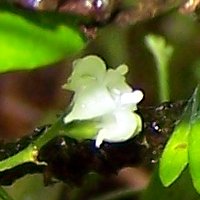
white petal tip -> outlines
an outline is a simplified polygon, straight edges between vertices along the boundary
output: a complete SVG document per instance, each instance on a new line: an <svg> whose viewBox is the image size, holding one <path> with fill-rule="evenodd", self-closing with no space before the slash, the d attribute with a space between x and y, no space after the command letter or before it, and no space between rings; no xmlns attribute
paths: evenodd
<svg viewBox="0 0 200 200"><path fill-rule="evenodd" d="M140 90L136 90L132 92L134 93L133 94L135 97L135 101L138 103L143 99L144 95L142 91Z"/></svg>
<svg viewBox="0 0 200 200"><path fill-rule="evenodd" d="M143 99L144 95L142 91L140 90L135 90L135 91L128 93L126 93L122 94L121 99L121 103L124 104L137 104Z"/></svg>
<svg viewBox="0 0 200 200"><path fill-rule="evenodd" d="M98 133L96 137L96 139L95 144L96 148L100 148L100 147L104 140L104 133L105 135L104 130L105 129L101 129Z"/></svg>

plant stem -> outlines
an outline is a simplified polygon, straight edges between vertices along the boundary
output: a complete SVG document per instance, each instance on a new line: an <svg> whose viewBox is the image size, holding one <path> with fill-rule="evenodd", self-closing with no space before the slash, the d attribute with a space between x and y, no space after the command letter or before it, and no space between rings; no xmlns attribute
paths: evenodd
<svg viewBox="0 0 200 200"><path fill-rule="evenodd" d="M34 154L35 150L33 146L31 145L33 144L30 145L26 148L13 156L9 157L6 159L1 161L0 164L0 172L5 171L3 170L7 170L16 166L23 163L28 162L34 162Z"/></svg>
<svg viewBox="0 0 200 200"><path fill-rule="evenodd" d="M158 76L159 92L159 96L160 102L168 101L170 100L169 87L169 75L168 64L164 63L165 62L160 62L160 64L158 60L157 64Z"/></svg>
<svg viewBox="0 0 200 200"><path fill-rule="evenodd" d="M52 126L45 131L36 139L29 144L26 148L11 156L1 161L0 162L0 172L10 169L18 165L28 162L32 162L38 165L44 165L47 163L43 162L39 162L37 158L39 152L41 148L51 140L56 137L59 136L66 136L74 138L78 139L76 140L87 139L92 133L96 134L97 130L96 122L91 120L80 122L79 121L74 123L64 124L63 120L63 116L61 116ZM81 138L82 137L78 134L85 132L85 136Z"/></svg>
<svg viewBox="0 0 200 200"><path fill-rule="evenodd" d="M169 62L171 58L173 51L173 47L170 45L166 44L166 42L164 38L160 36L149 34L151 35L147 35L145 39L146 40L146 44L149 49L153 55L156 63L158 73L157 73L159 88L159 98L160 102L168 101L170 100L169 77Z"/></svg>
<svg viewBox="0 0 200 200"><path fill-rule="evenodd" d="M59 135L60 130L63 128L63 122L62 118L59 118L47 131L35 140L33 144L37 149L38 150L52 139L56 136Z"/></svg>
<svg viewBox="0 0 200 200"><path fill-rule="evenodd" d="M47 143L52 139L58 135L59 131L63 125L62 119L59 118L55 124L51 126L48 130L37 138L34 142L30 144L24 149L16 154L1 161L0 162L0 172L10 169L18 165L22 164L26 162L33 162L37 164L46 164L42 162L38 162L37 157L39 151L41 147L45 145Z"/></svg>

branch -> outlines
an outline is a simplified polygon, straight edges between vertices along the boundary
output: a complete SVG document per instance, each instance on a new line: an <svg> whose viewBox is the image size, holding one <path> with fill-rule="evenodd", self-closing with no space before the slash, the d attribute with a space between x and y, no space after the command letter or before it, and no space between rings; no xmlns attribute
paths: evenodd
<svg viewBox="0 0 200 200"><path fill-rule="evenodd" d="M73 17L78 16L79 19L78 22L80 30L88 39L92 39L96 38L99 28L106 26L110 24L114 24L121 27L122 26L133 25L139 22L151 19L169 12L172 10L176 10L184 14L188 14L193 13L198 15L196 12L199 6L199 0L189 1L191 0L164 0L166 1L158 0L142 0L134 1L128 5L121 0L117 0L103 1L97 7L97 3L93 2L93 4L86 4L84 0L51 0L41 1L35 6L34 1L20 0L5 0L2 2L8 2L14 4L14 5L23 9L30 9L35 10L40 12L47 11L53 11L72 15Z"/></svg>
<svg viewBox="0 0 200 200"><path fill-rule="evenodd" d="M134 1L127 5L121 0L117 0L103 1L96 3L96 1L90 4L86 4L84 0L54 0L42 1L35 5L34 1L20 0L5 0L3 1L11 2L15 5L22 7L24 9L30 9L42 11L53 11L71 14L73 15L80 16L86 19L81 25L85 25L90 27L88 31L89 31L89 36L91 36L91 26L93 29L92 29L95 33L94 29L108 24L114 23L120 26L132 25L138 22L147 20L163 14L168 12L174 9L179 9L183 13L190 13L195 11L199 4L199 0L192 1L186 0L164 0L166 1L158 0L142 0Z"/></svg>
<svg viewBox="0 0 200 200"><path fill-rule="evenodd" d="M139 0L135 5L126 9L120 11L117 15L115 19L114 18L115 23L121 26L130 25L132 25L141 21L143 21L154 18L155 17L161 15L170 11L170 10L177 9L177 10L186 4L187 1L185 0L164 0L166 1L154 0L151 1L147 0Z"/></svg>
<svg viewBox="0 0 200 200"><path fill-rule="evenodd" d="M186 102L180 101L173 103L163 103L159 106L147 107L140 107L138 112L143 116L143 131L136 137L123 143L103 143L100 149L95 148L94 140L88 140L78 141L65 136L59 136L50 141L47 145L43 146L39 151L38 157L38 161L47 163L44 165L39 165L32 163L25 163L4 171L0 173L0 183L3 185L10 185L17 179L20 177L30 173L44 173L44 183L47 184L51 183L53 177L68 183L77 185L81 183L84 176L90 172L95 172L105 176L118 172L122 167L129 166L135 166L139 165L150 166L158 160L164 146L181 115ZM14 143L1 143L0 158L5 160L5 155L11 156L19 152L26 147L44 133L50 126L36 129L32 134L21 139Z"/></svg>

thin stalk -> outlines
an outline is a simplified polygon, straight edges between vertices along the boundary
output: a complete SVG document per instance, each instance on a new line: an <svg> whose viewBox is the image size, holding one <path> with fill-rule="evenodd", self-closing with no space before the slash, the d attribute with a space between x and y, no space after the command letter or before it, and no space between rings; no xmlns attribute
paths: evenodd
<svg viewBox="0 0 200 200"><path fill-rule="evenodd" d="M159 93L159 98L160 102L169 101L170 101L170 96L169 77L169 62L171 58L173 51L173 50L172 46L168 45L163 37L154 35L149 35L145 37L146 44L147 46L153 55L156 63L157 68L157 72Z"/></svg>
<svg viewBox="0 0 200 200"><path fill-rule="evenodd" d="M57 136L58 133L63 124L62 120L60 119L58 119L56 123L51 127L43 134L37 138L34 142L28 145L28 147L27 147L21 151L20 151L16 154L1 161L0 162L0 172L10 169L18 165L28 162L33 162L37 164L45 164L42 162L43 163L39 163L37 160L38 152L42 146L49 142L52 139Z"/></svg>
<svg viewBox="0 0 200 200"><path fill-rule="evenodd" d="M60 131L63 127L64 126L62 118L59 118L47 131L36 139L33 144L37 150L40 150L40 148L50 141L50 140L59 135Z"/></svg>
<svg viewBox="0 0 200 200"><path fill-rule="evenodd" d="M168 62L167 65L164 61L163 63L158 61L157 62L157 72L158 70L157 75L158 79L159 93L159 98L160 102L169 101L170 99L170 94L169 77L169 71Z"/></svg>
<svg viewBox="0 0 200 200"><path fill-rule="evenodd" d="M37 160L38 154L41 148L51 140L56 137L60 135L66 136L78 139L87 139L89 134L90 137L92 133L94 136L97 131L97 126L98 122L90 120L87 121L64 124L63 119L63 117L60 117L50 128L45 131L36 139L25 148L14 155L7 158L1 161L0 162L0 172L10 169L16 166L27 162L31 162L35 163L39 165L43 165L47 164L44 162L40 162ZM81 135L79 135L83 133L83 131L85 136L81 138Z"/></svg>

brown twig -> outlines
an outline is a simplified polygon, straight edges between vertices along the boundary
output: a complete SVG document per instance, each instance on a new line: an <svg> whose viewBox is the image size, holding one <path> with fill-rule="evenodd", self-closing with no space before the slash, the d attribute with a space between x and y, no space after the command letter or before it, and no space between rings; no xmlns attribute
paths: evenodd
<svg viewBox="0 0 200 200"><path fill-rule="evenodd" d="M103 143L100 149L95 148L94 140L77 141L67 137L62 137L60 136L55 138L42 148L39 153L38 160L47 162L47 166L40 166L30 163L26 163L6 171L0 173L0 183L3 185L8 185L18 178L26 174L39 172L44 174L45 179L45 184L49 184L53 177L68 183L76 184L76 185L81 183L85 175L90 172L96 172L102 175L109 175L118 172L119 169L126 166L134 166L141 165L150 166L157 161L165 144L172 132L176 123L179 119L186 103L181 101L174 103L162 103L161 105L153 107L140 107L139 112L143 118L143 131L136 137L124 143ZM34 139L39 134L43 133L39 131L32 139ZM30 140L25 138L21 139L30 143ZM22 142L18 141L18 144L25 144ZM14 146L20 146L12 144L12 151Z"/></svg>
<svg viewBox="0 0 200 200"><path fill-rule="evenodd" d="M152 1L146 0L139 0L138 3L133 6L126 9L120 11L114 20L116 24L120 25L121 26L132 25L138 22L147 20L163 14L168 12L173 9L177 9L183 6L187 1L185 0L150 0Z"/></svg>

